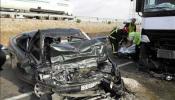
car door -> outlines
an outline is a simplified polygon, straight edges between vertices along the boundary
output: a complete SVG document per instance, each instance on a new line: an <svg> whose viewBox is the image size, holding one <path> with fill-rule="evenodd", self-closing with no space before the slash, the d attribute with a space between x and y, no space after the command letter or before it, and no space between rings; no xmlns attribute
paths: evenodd
<svg viewBox="0 0 175 100"><path fill-rule="evenodd" d="M36 64L40 63L41 61L41 57L43 56L41 56L43 51L42 48L42 42L43 44L42 40L42 36L40 31L38 30L34 35L29 43L29 45L28 49L29 55Z"/></svg>

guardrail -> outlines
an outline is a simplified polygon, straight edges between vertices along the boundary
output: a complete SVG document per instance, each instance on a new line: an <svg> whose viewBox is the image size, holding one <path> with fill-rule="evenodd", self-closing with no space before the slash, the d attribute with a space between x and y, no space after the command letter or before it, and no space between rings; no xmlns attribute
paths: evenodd
<svg viewBox="0 0 175 100"><path fill-rule="evenodd" d="M0 15L1 17L16 18L22 18L20 19L25 18L29 18L44 19L66 19L73 20L74 18L74 16L59 15L53 14L47 14L33 13L28 13L14 12L6 12L0 11Z"/></svg>
<svg viewBox="0 0 175 100"><path fill-rule="evenodd" d="M51 14L40 13L26 12L27 13L21 12L8 12L0 11L0 17L7 18L22 19L28 18L31 19L40 19L55 20L72 20L76 21L78 19L82 20L80 21L91 22L103 22L107 23L109 22L113 23L118 22L118 20L113 18L102 18L96 17L80 16L69 16L65 15Z"/></svg>

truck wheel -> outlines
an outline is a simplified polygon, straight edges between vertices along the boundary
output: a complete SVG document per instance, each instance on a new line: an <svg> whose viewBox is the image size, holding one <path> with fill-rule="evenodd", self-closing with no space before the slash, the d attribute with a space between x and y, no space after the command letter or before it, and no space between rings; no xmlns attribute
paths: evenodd
<svg viewBox="0 0 175 100"><path fill-rule="evenodd" d="M144 71L149 70L149 60L147 50L146 43L142 43L140 47L139 61L139 70Z"/></svg>

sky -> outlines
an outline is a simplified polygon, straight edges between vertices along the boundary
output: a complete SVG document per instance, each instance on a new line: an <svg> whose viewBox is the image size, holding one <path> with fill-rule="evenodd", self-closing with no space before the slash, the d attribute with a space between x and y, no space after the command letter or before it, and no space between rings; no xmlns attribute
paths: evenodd
<svg viewBox="0 0 175 100"><path fill-rule="evenodd" d="M73 14L77 16L90 16L95 17L110 18L125 19L129 18L130 0L71 0L71 1L73 8Z"/></svg>
<svg viewBox="0 0 175 100"><path fill-rule="evenodd" d="M95 17L108 18L123 19L127 19L131 16L129 16L131 10L128 9L131 9L131 0L70 0L72 7L73 15L78 16L86 16ZM47 0L50 1L65 1L63 0ZM16 0L1 0L4 1L18 1ZM20 5L21 4L16 4L16 6ZM29 2L31 0L28 0ZM25 0L22 1L27 1ZM24 8L26 7L25 5ZM14 4L13 6L15 6ZM53 6L52 8L54 8Z"/></svg>

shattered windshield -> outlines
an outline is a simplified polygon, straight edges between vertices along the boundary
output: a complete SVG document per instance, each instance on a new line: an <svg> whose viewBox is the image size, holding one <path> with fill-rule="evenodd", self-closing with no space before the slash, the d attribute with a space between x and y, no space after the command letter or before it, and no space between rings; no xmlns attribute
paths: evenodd
<svg viewBox="0 0 175 100"><path fill-rule="evenodd" d="M175 0L145 0L144 12L150 12L165 11L170 11L175 10Z"/></svg>

